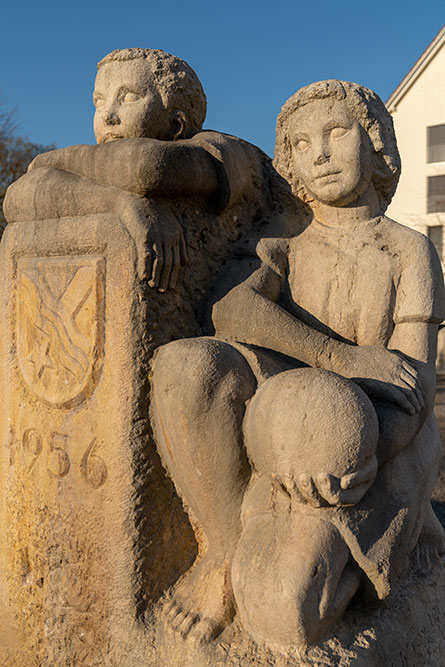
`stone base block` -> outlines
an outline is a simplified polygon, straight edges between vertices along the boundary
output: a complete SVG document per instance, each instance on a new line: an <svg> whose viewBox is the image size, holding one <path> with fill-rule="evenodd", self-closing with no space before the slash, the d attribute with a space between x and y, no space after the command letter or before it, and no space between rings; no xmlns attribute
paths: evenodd
<svg viewBox="0 0 445 667"><path fill-rule="evenodd" d="M277 647L262 645L251 640L242 632L236 621L213 643L205 646L197 646L183 640L178 634L167 627L163 619L162 608L158 608L154 614L151 644L152 648L147 664L159 667L242 667L248 666L289 667L411 667L438 667L445 664L445 631L443 623L445 596L445 577L442 569L438 566L427 574L414 573L399 582L388 601L372 608L367 607L359 600L348 610L332 632L315 646L309 648L305 651L291 648L284 651Z"/></svg>

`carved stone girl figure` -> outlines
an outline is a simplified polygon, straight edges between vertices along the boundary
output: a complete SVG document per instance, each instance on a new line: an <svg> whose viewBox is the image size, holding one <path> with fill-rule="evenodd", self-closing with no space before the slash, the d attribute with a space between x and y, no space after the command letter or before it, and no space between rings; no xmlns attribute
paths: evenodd
<svg viewBox="0 0 445 667"><path fill-rule="evenodd" d="M195 564L176 587L168 612L171 624L182 633L204 641L213 638L232 618L237 609L244 627L255 637L281 644L309 644L340 615L358 590L384 600L418 540L427 541L434 553L443 552L443 532L428 503L437 474L441 446L432 411L435 389L436 331L445 314L442 271L434 249L427 238L384 217L401 169L391 119L380 99L368 89L348 82L324 81L305 87L288 100L278 118L275 166L311 211L311 221L302 231L299 217L288 212L286 237L273 230L257 244L257 259L238 263L240 282L212 307L216 338L181 339L159 349L153 364L153 419L161 455L189 512L201 550Z"/></svg>

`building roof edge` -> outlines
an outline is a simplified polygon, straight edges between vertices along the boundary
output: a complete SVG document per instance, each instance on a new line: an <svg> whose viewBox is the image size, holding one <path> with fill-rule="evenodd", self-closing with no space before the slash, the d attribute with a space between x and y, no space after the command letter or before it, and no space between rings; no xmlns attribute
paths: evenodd
<svg viewBox="0 0 445 667"><path fill-rule="evenodd" d="M444 25L411 68L386 101L386 106L391 113L396 110L398 104L418 78L422 73L426 67L442 47L445 43L445 25Z"/></svg>

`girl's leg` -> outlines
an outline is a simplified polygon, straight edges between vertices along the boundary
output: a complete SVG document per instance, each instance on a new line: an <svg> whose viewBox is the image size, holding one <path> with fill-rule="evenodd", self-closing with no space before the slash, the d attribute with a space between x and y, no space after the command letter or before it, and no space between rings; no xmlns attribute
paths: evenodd
<svg viewBox="0 0 445 667"><path fill-rule="evenodd" d="M159 349L155 356L153 367L152 419L159 451L164 464L171 476L190 516L200 548L200 555L191 571L187 573L177 588L168 612L173 626L184 635L190 634L200 640L212 639L233 616L233 605L230 575L232 557L240 536L241 526L240 512L244 491L250 475L250 470L242 444L242 424L246 401L255 393L256 381L244 357L228 343L209 338L177 340Z"/></svg>

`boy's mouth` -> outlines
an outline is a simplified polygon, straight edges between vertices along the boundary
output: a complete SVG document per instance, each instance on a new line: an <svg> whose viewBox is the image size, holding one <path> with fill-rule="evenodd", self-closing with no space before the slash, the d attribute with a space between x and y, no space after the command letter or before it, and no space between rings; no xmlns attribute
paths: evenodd
<svg viewBox="0 0 445 667"><path fill-rule="evenodd" d="M116 139L120 139L124 138L123 135L122 135L111 133L107 132L109 133L104 134L103 137L102 142L105 142L110 141Z"/></svg>

